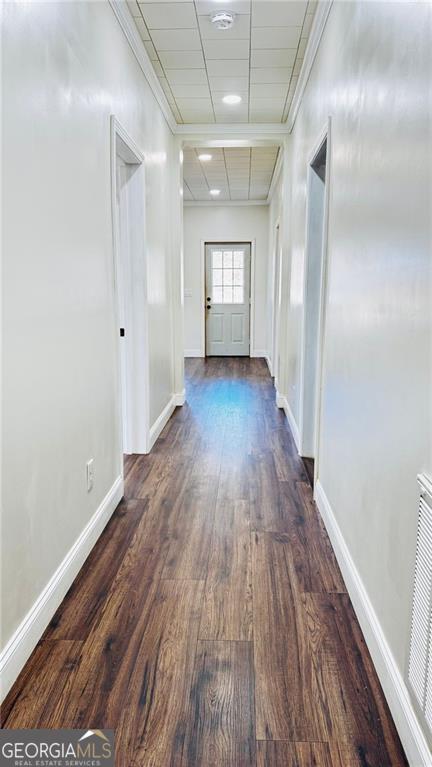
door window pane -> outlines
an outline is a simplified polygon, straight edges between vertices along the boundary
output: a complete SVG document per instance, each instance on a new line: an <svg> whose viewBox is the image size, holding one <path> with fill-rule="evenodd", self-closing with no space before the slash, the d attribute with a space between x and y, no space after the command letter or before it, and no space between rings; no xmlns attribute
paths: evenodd
<svg viewBox="0 0 432 767"><path fill-rule="evenodd" d="M232 303L233 301L233 288L231 287L224 287L223 290L223 303L225 304Z"/></svg>
<svg viewBox="0 0 432 767"><path fill-rule="evenodd" d="M243 287L238 287L238 286L233 288L233 303L238 304L243 304Z"/></svg>
<svg viewBox="0 0 432 767"><path fill-rule="evenodd" d="M213 269L218 269L222 268L223 265L222 260L222 251L213 251L212 258L212 263Z"/></svg>
<svg viewBox="0 0 432 767"><path fill-rule="evenodd" d="M233 273L232 269L224 269L223 272L223 282L224 286L232 286L233 284Z"/></svg>
<svg viewBox="0 0 432 767"><path fill-rule="evenodd" d="M223 254L223 264L224 268L232 268L233 264L233 252L231 251L224 251Z"/></svg>
<svg viewBox="0 0 432 767"><path fill-rule="evenodd" d="M234 269L233 276L233 284L237 286L243 286L244 282L243 283L244 277L244 273L243 269Z"/></svg>
<svg viewBox="0 0 432 767"><path fill-rule="evenodd" d="M221 269L213 269L212 274L212 279L213 287L216 286L222 286L223 284L223 270Z"/></svg>
<svg viewBox="0 0 432 767"><path fill-rule="evenodd" d="M242 251L234 251L233 262L234 269L235 268L244 268L244 252Z"/></svg>
<svg viewBox="0 0 432 767"><path fill-rule="evenodd" d="M213 303L219 303L219 304L223 303L223 288L221 287L213 287L212 295L212 299Z"/></svg>

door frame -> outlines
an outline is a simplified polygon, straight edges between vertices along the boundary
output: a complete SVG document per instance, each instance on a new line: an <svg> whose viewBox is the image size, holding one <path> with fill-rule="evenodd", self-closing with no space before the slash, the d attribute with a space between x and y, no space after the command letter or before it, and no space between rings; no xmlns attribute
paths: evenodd
<svg viewBox="0 0 432 767"><path fill-rule="evenodd" d="M326 140L326 163L321 260L321 273L318 321L317 356L315 406L314 451L314 487L316 487L319 474L319 453L322 403L322 392L324 365L325 328L328 296L328 244L329 214L331 187L331 154L332 150L331 135L331 117L329 116L316 139L307 161L307 186L305 232L305 254L302 305L301 332L299 423L299 454L303 455L304 435L304 404L306 337L306 298L309 249L309 231L308 233L310 199L309 194L309 178L313 163Z"/></svg>
<svg viewBox="0 0 432 767"><path fill-rule="evenodd" d="M254 293L255 295L255 261L256 239L251 240L249 237L242 238L229 239L225 238L213 238L200 241L200 249L201 253L200 260L200 276L202 304L201 323L201 333L200 356L206 358L206 308L205 310L206 286L205 251L206 245L232 244L233 245L250 244L251 261L250 264L250 307L249 332L250 336L249 357L254 357L254 345L255 309Z"/></svg>
<svg viewBox="0 0 432 767"><path fill-rule="evenodd" d="M134 453L149 453L149 370L147 274L147 259L145 231L145 170L144 155L116 117L111 114L110 121L111 206L113 261L112 287L114 304L113 321L114 345L116 369L117 406L116 410L119 445L120 470L123 477L123 457L125 452ZM134 177L133 197L130 204L134 213L137 217L137 224L142 233L132 245L130 256L125 271L126 277L124 291L127 325L126 332L127 344L125 352L127 387L126 395L128 403L125 428L128 444L123 445L123 414L119 320L118 272L121 255L116 205L117 191L117 176L116 171L117 155L127 164L136 166Z"/></svg>
<svg viewBox="0 0 432 767"><path fill-rule="evenodd" d="M280 218L278 217L275 223L273 233L274 238L273 255L273 269L272 292L273 303L272 322L272 336L271 359L271 374L274 378L275 388L277 388L279 370L278 368L280 321L281 274L281 267L282 263L281 252L281 227Z"/></svg>

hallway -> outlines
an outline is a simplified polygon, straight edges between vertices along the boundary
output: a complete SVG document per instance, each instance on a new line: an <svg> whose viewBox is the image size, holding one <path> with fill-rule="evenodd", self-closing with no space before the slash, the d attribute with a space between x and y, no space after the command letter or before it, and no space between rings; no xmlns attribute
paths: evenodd
<svg viewBox="0 0 432 767"><path fill-rule="evenodd" d="M212 358L187 360L187 404L175 412L149 456L127 456L125 496L3 705L3 726L10 728L103 727L115 729L118 767L213 767L398 767L407 763L321 520L313 504L311 489L282 412L275 407L275 391L264 360L244 358Z"/></svg>

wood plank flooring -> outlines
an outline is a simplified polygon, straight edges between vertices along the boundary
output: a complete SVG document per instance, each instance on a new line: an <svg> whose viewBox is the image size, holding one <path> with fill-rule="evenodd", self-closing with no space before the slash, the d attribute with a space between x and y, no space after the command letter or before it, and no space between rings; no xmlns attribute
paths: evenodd
<svg viewBox="0 0 432 767"><path fill-rule="evenodd" d="M1 725L8 728L109 727L116 731L116 767L401 767L407 763L321 519L313 502L311 486L302 460L298 457L285 417L276 407L274 387L263 359L211 358L187 361L187 405L177 409L149 456L125 457L125 496L3 705Z"/></svg>

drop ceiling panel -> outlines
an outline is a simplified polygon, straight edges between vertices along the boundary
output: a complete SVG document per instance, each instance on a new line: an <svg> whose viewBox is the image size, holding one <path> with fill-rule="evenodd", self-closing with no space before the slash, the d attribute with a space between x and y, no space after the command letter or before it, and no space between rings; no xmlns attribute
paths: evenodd
<svg viewBox="0 0 432 767"><path fill-rule="evenodd" d="M279 147L247 148L233 148L192 149L188 148L184 150L183 170L184 182L184 199L197 201L256 200L266 199L268 194L275 168L279 151ZM211 160L206 162L199 160L200 153L211 154ZM220 194L214 197L209 193L211 189L220 189Z"/></svg>
<svg viewBox="0 0 432 767"><path fill-rule="evenodd" d="M128 0L128 4L139 33L177 122L183 123L246 122L282 122L286 119L301 68L315 10L316 3L305 0L139 0ZM229 10L236 15L231 29L219 30L211 23L210 15L217 10ZM230 94L241 95L242 101L238 105L228 106L223 103L223 97Z"/></svg>
<svg viewBox="0 0 432 767"><path fill-rule="evenodd" d="M153 2L142 5L142 15L147 26L150 30L155 29L171 29L196 28L196 16L194 2L171 2L161 3Z"/></svg>
<svg viewBox="0 0 432 767"><path fill-rule="evenodd" d="M232 27L224 31L223 36L223 40L237 40L241 39L245 40L249 40L250 36L250 14L242 14L244 15L239 15ZM199 16L198 20L202 39L205 40L209 39L221 41L221 31L216 28L212 23L208 14L204 16Z"/></svg>

